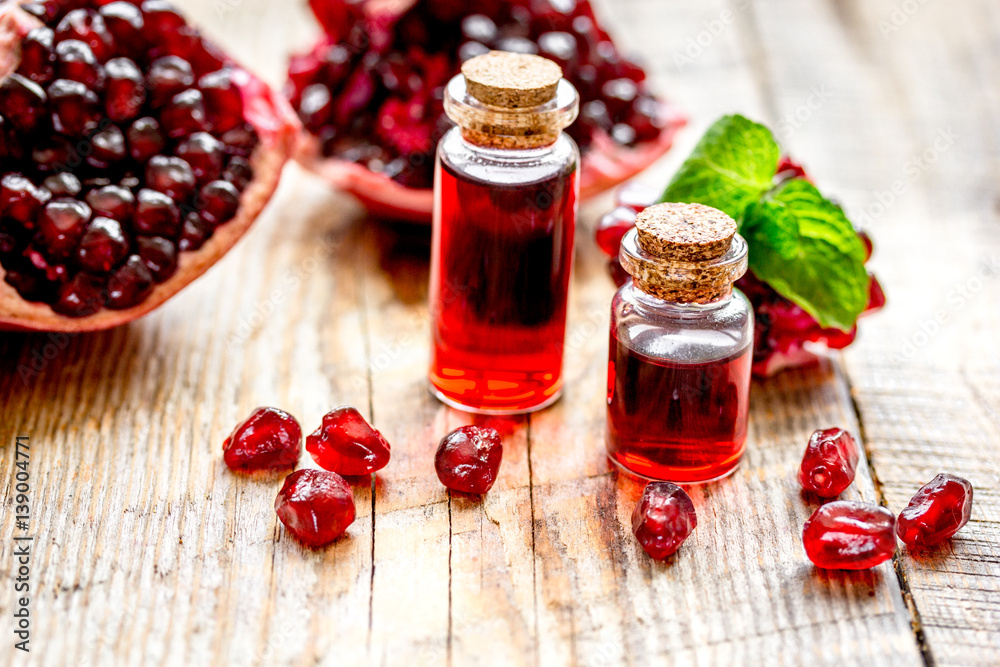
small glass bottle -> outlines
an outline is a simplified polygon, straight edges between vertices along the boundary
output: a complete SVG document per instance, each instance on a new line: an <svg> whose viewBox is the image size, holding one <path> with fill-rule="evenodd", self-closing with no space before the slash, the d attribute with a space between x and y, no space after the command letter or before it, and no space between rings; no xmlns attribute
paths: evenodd
<svg viewBox="0 0 1000 667"><path fill-rule="evenodd" d="M666 204L653 205L639 214L636 226L621 240L620 261L632 279L619 289L612 303L608 381L607 448L611 460L630 473L644 478L682 483L704 482L723 477L734 472L744 452L747 428L754 320L751 304L733 284L747 269L747 246L730 216L701 204Z"/></svg>
<svg viewBox="0 0 1000 667"><path fill-rule="evenodd" d="M491 52L468 60L446 88L443 106L456 125L439 142L436 162L430 295L432 355L429 381L437 398L454 407L479 413L510 414L537 410L554 402L560 393L568 295L578 203L579 150L563 131L578 115L579 99L575 88L563 78L559 66L541 57L512 53Z"/></svg>

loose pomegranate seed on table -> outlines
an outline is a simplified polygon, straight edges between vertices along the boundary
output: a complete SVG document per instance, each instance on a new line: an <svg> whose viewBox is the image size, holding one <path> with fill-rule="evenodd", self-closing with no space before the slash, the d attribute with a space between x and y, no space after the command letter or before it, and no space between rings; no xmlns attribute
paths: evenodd
<svg viewBox="0 0 1000 667"><path fill-rule="evenodd" d="M437 475L442 484L450 490L472 494L485 494L491 489L497 479L502 459L503 449L500 434L492 427L463 426L446 435L441 441L435 455L434 464Z"/></svg>
<svg viewBox="0 0 1000 667"><path fill-rule="evenodd" d="M818 567L828 569L848 569L855 570L871 568L891 558L896 549L895 532L895 517L891 511L877 505L854 501L843 500L830 502L819 507L806 522L803 529L802 540L807 556Z"/></svg>
<svg viewBox="0 0 1000 667"><path fill-rule="evenodd" d="M816 430L810 437L799 471L798 479L804 489L825 498L836 497L853 482L859 457L856 441L850 433L838 427Z"/></svg>
<svg viewBox="0 0 1000 667"><path fill-rule="evenodd" d="M647 484L632 513L632 531L639 543L649 556L658 560L664 559L676 552L697 526L697 517L693 501L680 487L669 482L653 482Z"/></svg>
<svg viewBox="0 0 1000 667"><path fill-rule="evenodd" d="M287 412L271 407L257 407L247 418L237 425L223 443L224 459L228 467L235 470L250 471L284 469L293 468L299 459L301 447L302 435L301 427L295 418Z"/></svg>
<svg viewBox="0 0 1000 667"><path fill-rule="evenodd" d="M912 548L925 548L937 545L954 536L970 519L973 499L973 487L968 480L954 475L942 473L919 489L899 515L896 526L896 532L900 540Z"/></svg>
<svg viewBox="0 0 1000 667"><path fill-rule="evenodd" d="M293 536L307 546L314 548L327 546L343 534L355 519L356 511L352 490L345 480L336 473L320 470L302 469L289 474L275 500L275 511L279 519Z"/></svg>
<svg viewBox="0 0 1000 667"><path fill-rule="evenodd" d="M390 460L391 447L380 432L371 427L358 411L354 407L344 406L332 410L324 416L320 427L306 438L306 448L318 465L326 469L340 474L353 476L370 474L384 468Z"/></svg>

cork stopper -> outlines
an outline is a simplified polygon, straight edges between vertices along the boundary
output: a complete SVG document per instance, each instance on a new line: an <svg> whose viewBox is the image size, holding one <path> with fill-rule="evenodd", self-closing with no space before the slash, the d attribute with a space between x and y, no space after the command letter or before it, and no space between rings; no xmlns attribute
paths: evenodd
<svg viewBox="0 0 1000 667"><path fill-rule="evenodd" d="M620 256L622 265L632 277L636 287L653 296L677 303L707 303L724 297L731 292L732 283L746 272L747 264L747 245L736 232L736 223L730 216L716 209L699 204L664 203L648 207L637 216L637 225L623 239Z"/></svg>
<svg viewBox="0 0 1000 667"><path fill-rule="evenodd" d="M510 109L518 109L540 106L555 98L558 85L562 77L562 69L554 62L536 55L496 51L471 58L462 65L461 72L465 78L468 94L486 105Z"/></svg>
<svg viewBox="0 0 1000 667"><path fill-rule="evenodd" d="M715 259L724 255L729 248L737 228L735 221L722 211L700 204L664 203L648 207L637 215L638 243L649 253L674 261L693 262Z"/></svg>

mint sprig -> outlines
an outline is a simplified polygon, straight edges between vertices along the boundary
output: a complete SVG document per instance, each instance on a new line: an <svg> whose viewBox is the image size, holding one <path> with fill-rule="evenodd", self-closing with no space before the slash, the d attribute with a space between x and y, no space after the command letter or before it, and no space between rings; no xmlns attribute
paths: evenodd
<svg viewBox="0 0 1000 667"><path fill-rule="evenodd" d="M665 190L662 201L705 204L721 210L736 219L749 247L749 265L754 274L781 295L803 308L822 326L850 330L867 304L869 280L864 264L864 246L841 208L827 199L809 182L798 178L775 185L775 174L781 150L769 129L742 116L733 115L721 118L706 133Z"/></svg>

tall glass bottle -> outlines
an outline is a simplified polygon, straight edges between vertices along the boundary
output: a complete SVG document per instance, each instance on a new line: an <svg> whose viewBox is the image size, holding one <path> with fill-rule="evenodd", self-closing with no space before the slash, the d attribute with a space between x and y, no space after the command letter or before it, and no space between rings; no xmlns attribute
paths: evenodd
<svg viewBox="0 0 1000 667"><path fill-rule="evenodd" d="M493 52L468 60L446 88L444 106L456 126L439 142L435 172L435 198L430 295L432 356L429 378L433 392L448 405L475 412L505 414L533 411L554 403L560 393L568 294L578 203L579 152L574 142L561 131L576 119L579 103L575 88L562 78L559 66L543 58L521 54Z"/></svg>

